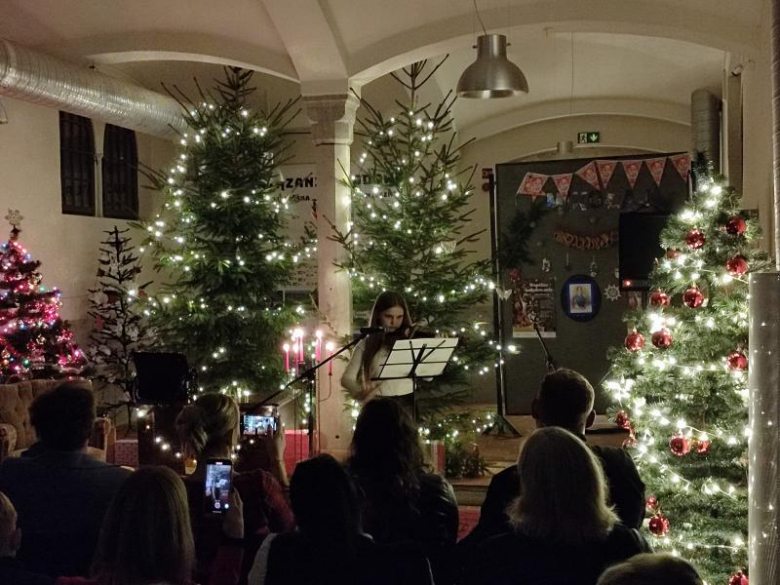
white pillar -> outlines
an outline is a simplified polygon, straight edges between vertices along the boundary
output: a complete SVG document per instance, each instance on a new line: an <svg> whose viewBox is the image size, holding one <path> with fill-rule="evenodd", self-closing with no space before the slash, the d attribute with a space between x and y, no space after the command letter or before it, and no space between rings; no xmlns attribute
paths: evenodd
<svg viewBox="0 0 780 585"><path fill-rule="evenodd" d="M318 304L322 319L321 327L329 337L338 343L352 331L352 293L348 275L333 265L346 257L343 247L327 237L332 233L331 222L341 230L346 230L351 217L351 192L344 182L350 167L350 146L353 140L353 128L359 100L351 94L304 96L303 100L311 126L316 152L318 201ZM319 375L319 450L340 457L346 455L351 437L351 419L345 408L345 396L339 383L345 362L336 359L330 376L327 366L321 369Z"/></svg>

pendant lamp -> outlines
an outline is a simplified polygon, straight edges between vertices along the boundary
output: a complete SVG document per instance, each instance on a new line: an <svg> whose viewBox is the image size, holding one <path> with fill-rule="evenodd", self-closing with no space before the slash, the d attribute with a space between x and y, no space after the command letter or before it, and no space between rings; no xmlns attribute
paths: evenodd
<svg viewBox="0 0 780 585"><path fill-rule="evenodd" d="M457 94L462 97L487 99L516 96L529 91L527 80L521 70L507 58L507 37L502 34L485 34L477 38L477 60L464 70L457 83Z"/></svg>

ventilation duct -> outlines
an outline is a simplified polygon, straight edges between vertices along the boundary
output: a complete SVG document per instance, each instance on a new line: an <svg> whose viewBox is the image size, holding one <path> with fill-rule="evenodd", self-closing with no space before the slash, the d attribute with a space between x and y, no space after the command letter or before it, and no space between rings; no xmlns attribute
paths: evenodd
<svg viewBox="0 0 780 585"><path fill-rule="evenodd" d="M173 129L183 132L186 127L179 104L170 97L89 69L79 67L10 42L0 38L0 94L9 97L91 118L96 118L114 125L165 138L172 138L177 134Z"/></svg>
<svg viewBox="0 0 780 585"><path fill-rule="evenodd" d="M720 101L717 97L707 90L700 89L693 92L691 98L691 112L692 146L693 151L703 153L713 164L716 172L720 172L721 166L720 109Z"/></svg>

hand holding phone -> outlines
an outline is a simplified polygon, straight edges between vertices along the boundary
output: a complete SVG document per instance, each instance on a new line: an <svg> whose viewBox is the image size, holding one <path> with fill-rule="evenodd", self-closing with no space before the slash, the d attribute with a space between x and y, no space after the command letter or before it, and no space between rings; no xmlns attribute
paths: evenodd
<svg viewBox="0 0 780 585"><path fill-rule="evenodd" d="M205 512L208 514L225 514L230 508L230 494L232 487L232 461L229 459L208 459L206 469L206 476L204 484L204 492Z"/></svg>

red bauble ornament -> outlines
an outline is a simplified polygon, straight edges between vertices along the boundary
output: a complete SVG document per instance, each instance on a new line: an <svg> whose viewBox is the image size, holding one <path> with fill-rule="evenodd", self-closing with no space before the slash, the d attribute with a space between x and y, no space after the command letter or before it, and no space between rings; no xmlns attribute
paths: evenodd
<svg viewBox="0 0 780 585"><path fill-rule="evenodd" d="M637 441L633 435L631 435L631 436L623 441L622 446L623 449L630 449L636 447L637 443Z"/></svg>
<svg viewBox="0 0 780 585"><path fill-rule="evenodd" d="M660 349L665 349L669 347L672 343L672 339L671 332L664 327L652 334L652 342L654 346Z"/></svg>
<svg viewBox="0 0 780 585"><path fill-rule="evenodd" d="M681 251L674 249L668 249L666 252L666 256L667 258L672 260L676 258L680 255Z"/></svg>
<svg viewBox="0 0 780 585"><path fill-rule="evenodd" d="M626 412L621 410L616 413L615 422L618 426L624 429L629 430L631 426L629 417Z"/></svg>
<svg viewBox="0 0 780 585"><path fill-rule="evenodd" d="M697 286L692 286L686 290L683 295L683 301L685 305L691 308L698 308L703 304L704 300L704 296L701 291Z"/></svg>
<svg viewBox="0 0 780 585"><path fill-rule="evenodd" d="M680 457L687 455L691 449L691 444L689 439L681 434L679 434L670 439L670 448L672 453L677 456Z"/></svg>
<svg viewBox="0 0 780 585"><path fill-rule="evenodd" d="M669 532L670 526L669 520L661 513L657 513L650 517L648 528L652 534L658 537L663 537Z"/></svg>
<svg viewBox="0 0 780 585"><path fill-rule="evenodd" d="M730 353L727 358L728 365L730 370L735 370L742 371L748 368L748 359L740 350L735 350Z"/></svg>
<svg viewBox="0 0 780 585"><path fill-rule="evenodd" d="M746 222L743 218L738 216L734 216L727 221L725 228L726 232L731 235L741 235L745 233L746 229Z"/></svg>
<svg viewBox="0 0 780 585"><path fill-rule="evenodd" d="M664 291L657 290L650 294L650 304L655 307L668 307L670 303L669 297Z"/></svg>
<svg viewBox="0 0 780 585"><path fill-rule="evenodd" d="M706 238L703 231L698 228L692 228L686 235L685 240L688 247L695 250L703 247L706 241Z"/></svg>
<svg viewBox="0 0 780 585"><path fill-rule="evenodd" d="M737 255L727 261L726 266L730 275L734 276L740 276L744 274L748 271L748 261L741 255Z"/></svg>
<svg viewBox="0 0 780 585"><path fill-rule="evenodd" d="M741 571L739 571L732 575L729 580L729 585L749 585L749 581L747 576Z"/></svg>
<svg viewBox="0 0 780 585"><path fill-rule="evenodd" d="M627 349L632 352L637 352L642 349L645 343L644 337L640 333L634 330L625 338L624 344Z"/></svg>
<svg viewBox="0 0 780 585"><path fill-rule="evenodd" d="M646 503L645 503L647 511L653 512L657 509L658 505L658 501L656 497L652 495L646 499Z"/></svg>
<svg viewBox="0 0 780 585"><path fill-rule="evenodd" d="M697 454L704 455L708 454L711 444L711 442L707 439L696 439L695 444L695 449Z"/></svg>

